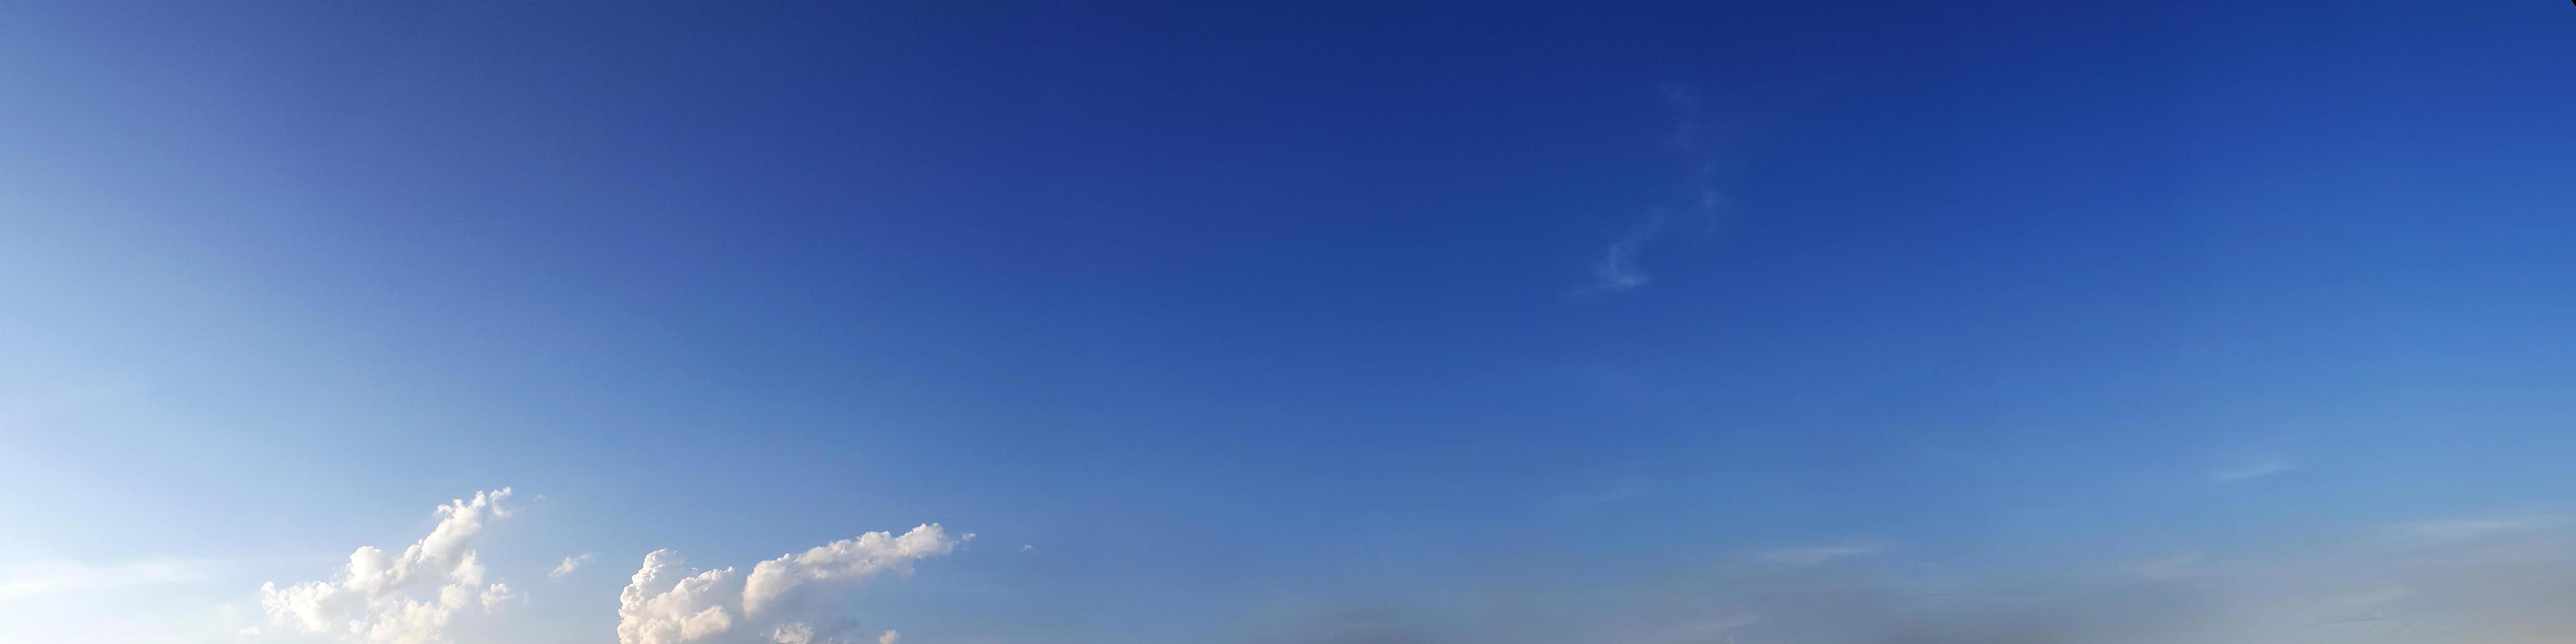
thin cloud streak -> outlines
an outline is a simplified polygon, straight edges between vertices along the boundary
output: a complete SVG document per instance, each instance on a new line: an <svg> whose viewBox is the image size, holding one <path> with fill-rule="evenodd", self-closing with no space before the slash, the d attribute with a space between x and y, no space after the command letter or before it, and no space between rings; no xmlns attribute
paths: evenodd
<svg viewBox="0 0 2576 644"><path fill-rule="evenodd" d="M2493 539L2533 532L2567 523L2567 518L2556 515L2533 514L2459 519L2428 520L2393 524L2381 527L2376 544L2393 549L2414 549Z"/></svg>
<svg viewBox="0 0 2576 644"><path fill-rule="evenodd" d="M2207 479L2213 482L2224 483L2240 481L2286 472L2294 467L2291 463L2278 459L2269 459L2246 465L2213 471L2206 475Z"/></svg>
<svg viewBox="0 0 2576 644"><path fill-rule="evenodd" d="M1723 198L1716 186L1712 164L1702 134L1705 119L1700 97L1678 84L1665 87L1665 99L1675 118L1668 143L1679 156L1680 177L1674 195L1647 209L1646 214L1611 242L1592 266L1592 283L1579 290L1579 294L1617 293L1637 290L1652 281L1639 262L1645 249L1664 234L1676 220L1697 223L1702 232L1715 230Z"/></svg>
<svg viewBox="0 0 2576 644"><path fill-rule="evenodd" d="M575 571L585 564L594 560L594 554L586 553L577 556L564 558L561 563L548 573L548 577L552 579L559 579Z"/></svg>

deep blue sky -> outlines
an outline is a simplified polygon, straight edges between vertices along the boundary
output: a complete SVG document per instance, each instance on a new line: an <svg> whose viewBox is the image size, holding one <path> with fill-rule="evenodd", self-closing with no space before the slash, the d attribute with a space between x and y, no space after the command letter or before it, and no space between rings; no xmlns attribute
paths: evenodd
<svg viewBox="0 0 2576 644"><path fill-rule="evenodd" d="M2550 514L2575 487L2576 338L2576 12L2556 3L2242 2L1560 4L712 5L417 3L11 3L0 12L0 363L0 564L226 561L157 611L231 604L258 623L256 582L324 578L344 550L417 538L438 501L509 485L529 507L486 539L481 557L530 604L480 627L541 642L607 641L627 566L660 547L715 568L926 521L980 534L965 550L847 601L854 620L919 642L1324 640L1387 621L1426 641L1489 636L1480 626L1603 642L1691 628L1672 571L1836 552L1889 575L2047 576L2191 553L2267 556L2402 522ZM105 621L123 601L61 599L57 620ZM598 569L548 583L554 559L587 551ZM1706 633L1797 636L1776 617ZM1603 281L1614 254L1643 281Z"/></svg>

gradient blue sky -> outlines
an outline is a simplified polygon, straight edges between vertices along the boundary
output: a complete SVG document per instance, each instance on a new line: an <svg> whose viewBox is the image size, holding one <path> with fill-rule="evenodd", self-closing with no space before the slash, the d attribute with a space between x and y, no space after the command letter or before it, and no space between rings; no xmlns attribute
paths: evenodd
<svg viewBox="0 0 2576 644"><path fill-rule="evenodd" d="M2319 627L2341 611L2437 625L2470 642L2576 627L2540 608L2576 601L2576 528L2561 518L2576 480L2576 9L2553 3L2263 1L1513 4L1140 3L1127 5L18 2L0 4L0 487L0 641L334 642L267 619L258 584L330 580L352 547L399 549L431 532L435 504L509 486L516 510L478 536L479 560L523 598L459 617L444 638L468 642L615 642L619 590L647 551L671 548L699 567L738 567L870 532L935 522L976 539L828 601L865 639L898 628L905 642L1871 642L1948 637L1994 641L2235 641ZM588 553L590 565L550 580L560 558Z"/></svg>

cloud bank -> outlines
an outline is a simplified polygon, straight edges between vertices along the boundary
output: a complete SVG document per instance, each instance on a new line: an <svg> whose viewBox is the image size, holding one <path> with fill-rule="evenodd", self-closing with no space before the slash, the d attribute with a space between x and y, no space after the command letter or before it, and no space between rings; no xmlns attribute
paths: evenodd
<svg viewBox="0 0 2576 644"><path fill-rule="evenodd" d="M700 571L688 568L677 553L668 549L650 552L619 596L615 634L620 644L850 644L869 636L853 634L856 624L834 615L836 603L846 591L868 578L889 573L909 576L916 561L949 554L975 535L953 535L932 522L902 533L872 532L759 562L744 576L731 567ZM333 578L283 586L271 581L257 591L270 628L252 626L234 630L238 637L299 633L331 640L377 644L449 644L451 627L464 615L493 612L520 597L505 583L486 583L487 572L473 547L487 526L512 514L510 487L437 506L437 527L397 555L370 546L358 548ZM559 579L595 559L591 554L567 557L546 574ZM46 592L61 584L33 581L0 587L12 592ZM880 644L893 644L901 635L891 629L873 637ZM138 573L165 576L157 566ZM79 575L92 581L109 575Z"/></svg>
<svg viewBox="0 0 2576 644"><path fill-rule="evenodd" d="M485 571L471 545L489 522L510 516L505 503L512 493L507 487L437 506L438 523L431 533L395 556L368 545L356 549L335 579L280 587L273 582L262 585L258 595L271 623L312 634L338 634L345 640L392 644L445 644L449 626L462 612L494 610L515 596L504 583L483 584Z"/></svg>
<svg viewBox="0 0 2576 644"><path fill-rule="evenodd" d="M618 640L621 644L681 644L703 642L786 644L839 644L853 625L831 618L832 603L853 584L882 573L909 574L915 561L948 554L973 534L953 538L938 524L922 524L899 536L886 532L873 532L758 563L747 576L737 576L733 567L699 571L687 568L677 553L666 549L649 553L620 596ZM890 630L879 641L891 641L896 635Z"/></svg>

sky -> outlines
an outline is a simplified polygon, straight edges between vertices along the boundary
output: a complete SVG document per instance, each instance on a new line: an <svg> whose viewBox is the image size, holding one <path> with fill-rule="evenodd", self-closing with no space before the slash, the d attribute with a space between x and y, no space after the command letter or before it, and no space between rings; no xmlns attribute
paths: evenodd
<svg viewBox="0 0 2576 644"><path fill-rule="evenodd" d="M0 490L0 642L496 644L1524 643L2556 642L2576 631L2576 395L2575 13L2553 2L1213 3L146 3L0 2Z"/></svg>

